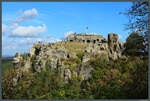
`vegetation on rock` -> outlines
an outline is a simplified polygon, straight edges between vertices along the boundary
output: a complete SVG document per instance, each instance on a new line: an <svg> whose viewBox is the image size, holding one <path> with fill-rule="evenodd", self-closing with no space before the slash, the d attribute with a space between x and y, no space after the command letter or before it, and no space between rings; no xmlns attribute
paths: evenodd
<svg viewBox="0 0 150 101"><path fill-rule="evenodd" d="M67 83L64 83L62 78L61 78L59 69L53 70L52 72L47 62L46 69L46 71L36 72L37 73L29 72L25 72L22 77L18 82L16 86L13 86L12 79L13 81L13 76L16 73L14 69L8 72L6 72L2 79L2 94L3 98L8 99L6 98L17 99L23 98L26 99L116 99L127 98L131 99L135 98L136 99L140 98L143 99L148 97L148 57L144 56L137 56L139 57L133 56L135 57L129 57L125 59L127 60L116 60L106 61L101 57L89 61L90 65L91 65L95 68L92 72L92 77L87 80L83 81L82 82L81 77L77 76L72 76L71 80Z"/></svg>

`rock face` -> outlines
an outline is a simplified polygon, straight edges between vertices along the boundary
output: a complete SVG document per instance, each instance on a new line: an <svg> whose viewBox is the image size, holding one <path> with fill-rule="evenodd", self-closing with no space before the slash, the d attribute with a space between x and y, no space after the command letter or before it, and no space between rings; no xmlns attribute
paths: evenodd
<svg viewBox="0 0 150 101"><path fill-rule="evenodd" d="M21 55L18 53L17 52L14 58L13 64L14 64L16 68L19 68L20 67L19 63L22 59Z"/></svg>
<svg viewBox="0 0 150 101"><path fill-rule="evenodd" d="M118 42L118 38L119 38L117 34L108 34L108 43L110 48L115 49L116 49L116 48L119 43Z"/></svg>
<svg viewBox="0 0 150 101"><path fill-rule="evenodd" d="M70 78L71 80L71 73L70 69L65 69L64 72L64 81L67 82Z"/></svg>
<svg viewBox="0 0 150 101"><path fill-rule="evenodd" d="M122 56L122 52L124 49L124 43L122 43L118 42L118 35L116 34L109 34L108 37L108 41L103 37L104 36L88 34L89 35L83 34L72 34L68 36L66 41L62 41L54 43L42 44L44 43L35 43L28 54L19 54L18 52L14 58L14 65L16 68L20 68L23 72L25 71L40 72L41 70L45 70L45 67L49 67L52 70L60 68L61 70L61 75L63 79L64 77L64 82L68 82L71 79L72 75L81 76L83 80L84 80L88 79L91 75L91 71L94 69L88 63L89 60L98 57L102 57L106 59L108 61L112 59L113 60L120 58L122 58L125 56Z"/></svg>

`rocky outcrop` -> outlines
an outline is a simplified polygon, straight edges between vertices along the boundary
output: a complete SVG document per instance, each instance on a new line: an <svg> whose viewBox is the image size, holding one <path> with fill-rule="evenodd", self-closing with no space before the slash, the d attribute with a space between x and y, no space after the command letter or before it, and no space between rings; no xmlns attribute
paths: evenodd
<svg viewBox="0 0 150 101"><path fill-rule="evenodd" d="M18 52L14 58L14 66L17 68L22 68L19 70L25 71L40 72L41 70L45 70L45 67L49 67L52 70L60 68L61 70L61 75L63 79L64 77L64 82L68 82L72 77L72 75L81 76L83 80L87 79L91 76L91 72L94 68L89 65L88 62L91 59L93 59L97 57L103 57L107 61L111 60L110 59L114 60L120 58L124 58L124 56L122 56L122 52L124 49L124 43L120 43L118 40L118 35L116 34L109 34L108 37L108 41L102 36L98 35L72 34L68 36L66 41L64 41L53 43L44 44L42 43L36 43L30 48L30 52L27 54L19 54ZM80 55L77 54L80 53Z"/></svg>
<svg viewBox="0 0 150 101"><path fill-rule="evenodd" d="M71 73L70 69L65 69L64 72L64 82L68 82L71 78Z"/></svg>
<svg viewBox="0 0 150 101"><path fill-rule="evenodd" d="M115 49L117 48L118 42L118 38L119 38L117 34L108 34L108 43L110 48Z"/></svg>
<svg viewBox="0 0 150 101"><path fill-rule="evenodd" d="M20 65L20 61L22 60L21 54L17 53L16 53L15 57L12 59L14 59L13 63L17 69L18 68L22 65Z"/></svg>

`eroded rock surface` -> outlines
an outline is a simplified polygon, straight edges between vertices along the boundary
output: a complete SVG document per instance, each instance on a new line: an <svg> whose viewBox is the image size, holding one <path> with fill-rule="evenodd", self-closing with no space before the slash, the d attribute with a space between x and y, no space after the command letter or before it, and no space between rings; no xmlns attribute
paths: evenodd
<svg viewBox="0 0 150 101"><path fill-rule="evenodd" d="M67 37L67 40L54 43L42 44L44 43L36 43L30 48L30 52L27 54L19 54L18 52L14 58L14 66L17 68L21 68L22 72L26 71L39 72L46 69L45 68L47 65L52 70L60 68L61 70L61 75L65 82L69 81L71 79L72 75L81 76L83 80L87 79L91 76L91 72L94 68L89 65L88 66L88 61L97 57L102 57L106 59L106 61L109 61L110 59L114 60L119 58L123 58L126 56L122 56L122 53L124 49L124 43L120 43L118 40L118 35L116 34L108 34L108 40L107 40L102 36L98 35L94 35L88 34L89 35L83 34L72 34ZM81 54L82 58L79 58Z"/></svg>

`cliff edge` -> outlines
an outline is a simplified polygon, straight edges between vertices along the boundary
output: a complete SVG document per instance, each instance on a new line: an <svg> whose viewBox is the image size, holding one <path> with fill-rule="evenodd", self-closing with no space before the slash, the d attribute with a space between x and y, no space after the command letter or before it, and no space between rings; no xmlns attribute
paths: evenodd
<svg viewBox="0 0 150 101"><path fill-rule="evenodd" d="M20 78L22 74L23 76L23 72L40 72L41 70L45 70L46 67L51 68L51 70L58 69L60 70L61 74L61 76L64 80L64 82L68 82L71 78L73 76L79 76L84 80L88 79L91 75L91 71L95 68L91 66L90 65L88 61L89 61L98 57L102 57L106 61L120 59L122 59L126 57L122 55L122 53L124 49L124 43L118 41L118 35L113 33L109 34L108 35L108 40L103 37L103 36L92 34L76 34L76 33L69 35L66 39L66 40L54 43L50 43L46 44L42 43L36 43L30 48L30 52L28 54L24 54L16 53L15 57L14 58L14 66L15 68L21 70L18 74ZM16 81L19 79L17 78L14 80Z"/></svg>

